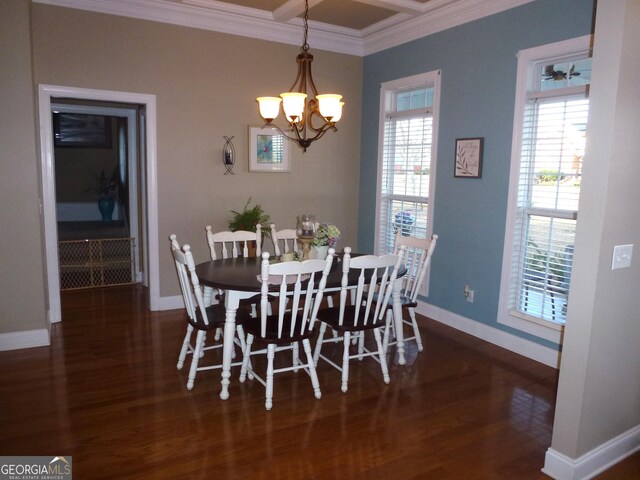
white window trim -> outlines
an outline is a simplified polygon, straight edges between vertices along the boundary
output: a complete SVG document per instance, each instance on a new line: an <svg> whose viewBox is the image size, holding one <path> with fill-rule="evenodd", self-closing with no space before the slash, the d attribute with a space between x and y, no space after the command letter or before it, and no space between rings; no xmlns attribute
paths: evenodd
<svg viewBox="0 0 640 480"><path fill-rule="evenodd" d="M498 316L498 323L512 327L519 330L556 343L561 345L564 325L527 315L520 312L514 312L509 309L509 300L511 277L511 260L513 252L513 236L515 228L518 183L520 174L520 165L523 121L527 94L532 88L531 82L534 76L530 72L536 63L553 60L557 62L564 57L572 57L576 55L588 55L590 51L591 35L581 37L533 48L522 50L518 53L517 77L513 128L509 190L502 268Z"/></svg>
<svg viewBox="0 0 640 480"><path fill-rule="evenodd" d="M432 156L430 167L429 190L429 202L427 218L427 236L431 235L433 231L433 214L434 208L437 149L439 114L440 80L440 70L415 75L382 83L380 89L378 146L377 175L376 209L375 214L375 241L374 246L376 254L381 255L379 246L381 242L380 235L380 227L379 223L382 198L383 160L384 144L384 128L386 116L386 98L388 93L398 90L426 84L434 84L434 95L433 106L428 108L433 113ZM428 291L429 275L426 276L424 292ZM409 113L414 114L415 109ZM402 112L397 115L402 116Z"/></svg>

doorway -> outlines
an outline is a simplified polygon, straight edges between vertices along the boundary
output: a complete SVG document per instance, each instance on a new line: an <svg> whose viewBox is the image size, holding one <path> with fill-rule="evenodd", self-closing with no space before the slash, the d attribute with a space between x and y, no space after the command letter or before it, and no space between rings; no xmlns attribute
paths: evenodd
<svg viewBox="0 0 640 480"><path fill-rule="evenodd" d="M144 134L138 127L140 118L144 116L144 106L60 99L53 99L52 110L54 137L54 166L56 189L56 209L61 290L139 283L143 280L143 263L140 259L140 245L145 242L140 227L143 223L145 211L139 208L144 167L139 148L144 142Z"/></svg>
<svg viewBox="0 0 640 480"><path fill-rule="evenodd" d="M50 323L61 322L60 281L60 264L58 258L58 213L56 209L55 150L54 144L53 111L113 116L117 118L127 118L127 124L136 130L128 135L129 139L138 138L136 145L124 145L128 152L136 151L138 162L130 162L130 167L135 168L137 172L126 171L130 179L133 174L137 179L134 193L132 185L127 188L127 195L132 202L130 219L136 222L135 231L139 239L137 256L139 280L149 289L149 308L157 311L159 300L156 155L155 96L143 94L39 85L39 109L42 187L41 205L46 265L46 281L48 305L48 319Z"/></svg>

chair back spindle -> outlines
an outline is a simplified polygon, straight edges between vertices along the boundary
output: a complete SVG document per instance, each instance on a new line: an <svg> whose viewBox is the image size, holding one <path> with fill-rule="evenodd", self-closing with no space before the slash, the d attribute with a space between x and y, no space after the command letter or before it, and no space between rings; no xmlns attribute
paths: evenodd
<svg viewBox="0 0 640 480"><path fill-rule="evenodd" d="M206 226L207 240L209 246L211 259L216 260L219 258L236 258L240 256L249 257L249 242L255 242L256 246L256 256L261 256L262 241L261 243L262 235L261 227L258 223L256 226L256 232L246 231L241 230L233 232L225 231L213 233L211 225Z"/></svg>
<svg viewBox="0 0 640 480"><path fill-rule="evenodd" d="M273 243L275 256L280 256L286 253L292 253L298 250L297 237L296 229L284 229L277 231L275 224L270 224L271 236Z"/></svg>
<svg viewBox="0 0 640 480"><path fill-rule="evenodd" d="M396 251L403 245L406 247L405 264L407 271L402 281L402 296L412 302L416 302L424 281L438 239L438 235L434 234L430 239L420 239L415 237L405 236L401 236L401 232L398 232L395 239Z"/></svg>
<svg viewBox="0 0 640 480"><path fill-rule="evenodd" d="M340 296L340 310L339 325L343 325L348 297L348 276L350 271L359 270L355 296L353 325L357 327L366 327L375 323L384 316L384 311L389 301L398 272L403 260L406 247L399 248L397 253L379 256L371 255L365 255L351 258L351 247L345 247L343 261L343 271ZM365 281L368 275L369 280Z"/></svg>

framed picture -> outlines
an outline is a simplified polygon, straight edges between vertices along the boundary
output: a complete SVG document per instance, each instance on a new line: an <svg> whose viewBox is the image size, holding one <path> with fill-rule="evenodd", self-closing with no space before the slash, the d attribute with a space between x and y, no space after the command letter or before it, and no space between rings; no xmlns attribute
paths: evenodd
<svg viewBox="0 0 640 480"><path fill-rule="evenodd" d="M112 148L111 135L111 122L109 116L71 113L53 113L54 143L55 147L76 147L99 148Z"/></svg>
<svg viewBox="0 0 640 480"><path fill-rule="evenodd" d="M480 178L482 170L483 143L484 139L481 137L476 138L466 138L456 139L455 158L455 164L454 177L465 178Z"/></svg>
<svg viewBox="0 0 640 480"><path fill-rule="evenodd" d="M275 128L249 127L249 172L290 172L289 149L289 144L288 139Z"/></svg>

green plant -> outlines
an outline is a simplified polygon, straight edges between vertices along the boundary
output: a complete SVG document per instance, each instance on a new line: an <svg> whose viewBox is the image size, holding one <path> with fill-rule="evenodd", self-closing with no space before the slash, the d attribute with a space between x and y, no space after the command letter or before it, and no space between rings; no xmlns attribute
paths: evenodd
<svg viewBox="0 0 640 480"><path fill-rule="evenodd" d="M95 186L91 188L86 189L87 192L91 191L97 194L98 198L107 197L115 198L118 194L119 182L118 167L116 166L110 176L107 176L104 169L102 169L99 175L94 173L95 181Z"/></svg>
<svg viewBox="0 0 640 480"><path fill-rule="evenodd" d="M536 178L540 184L554 184L559 180L563 180L564 176L561 171L555 170L542 170L537 173Z"/></svg>
<svg viewBox="0 0 640 480"><path fill-rule="evenodd" d="M242 211L231 210L232 217L228 224L229 231L236 231L240 230L251 231L256 231L256 225L261 224L263 234L268 234L270 217L264 211L264 210L260 204L256 204L252 207L249 206L251 202L251 198L249 198Z"/></svg>

